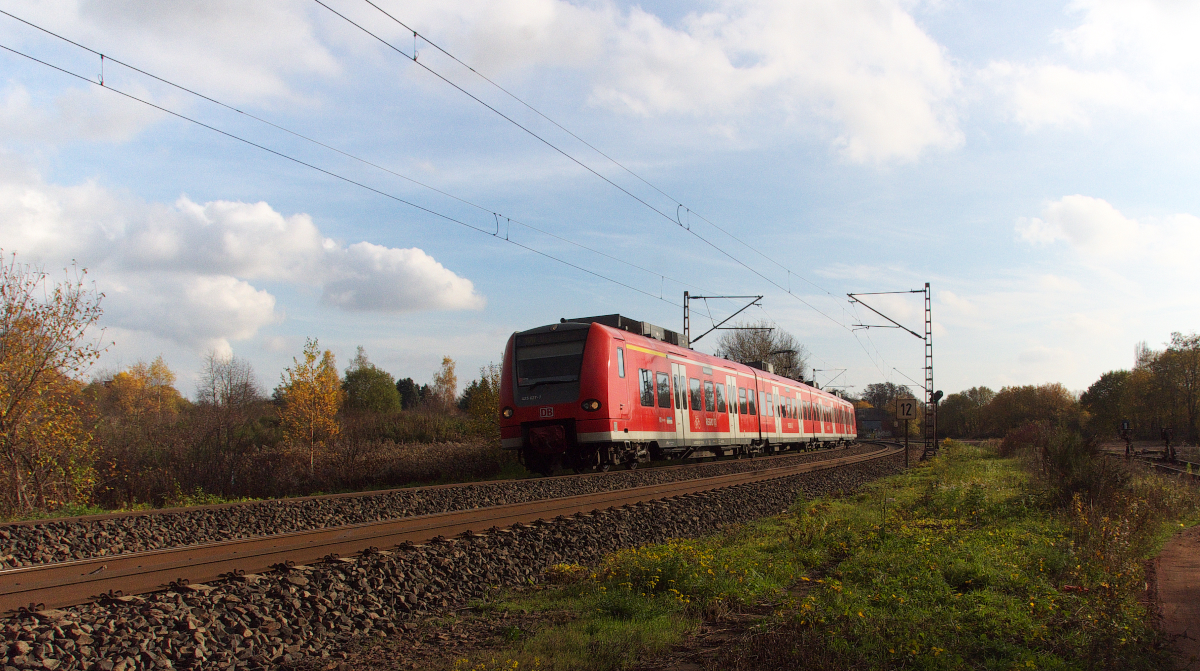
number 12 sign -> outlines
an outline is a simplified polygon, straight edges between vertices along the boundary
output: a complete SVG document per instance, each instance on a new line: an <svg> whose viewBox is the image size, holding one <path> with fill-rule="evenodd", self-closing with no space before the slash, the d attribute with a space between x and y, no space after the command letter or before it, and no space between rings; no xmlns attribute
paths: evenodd
<svg viewBox="0 0 1200 671"><path fill-rule="evenodd" d="M918 415L918 403L916 399L912 398L902 398L896 400L896 415L897 419L906 420L917 419Z"/></svg>

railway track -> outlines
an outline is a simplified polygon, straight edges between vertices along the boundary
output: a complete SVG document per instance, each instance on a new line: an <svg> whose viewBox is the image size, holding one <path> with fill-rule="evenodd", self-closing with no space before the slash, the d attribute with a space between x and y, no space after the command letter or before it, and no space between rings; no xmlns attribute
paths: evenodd
<svg viewBox="0 0 1200 671"><path fill-rule="evenodd" d="M1136 456L1132 459L1163 472L1188 477L1192 479L1200 479L1200 463L1179 460L1175 462L1164 462L1157 458L1142 456ZM1104 453L1116 458L1124 458L1123 453L1112 451L1107 451Z"/></svg>
<svg viewBox="0 0 1200 671"><path fill-rule="evenodd" d="M198 590L207 582L242 573L256 574L287 564L302 564L411 543L416 544L498 527L505 527L654 501L674 500L694 494L867 462L895 454L899 448L871 442L880 448L871 452L754 471L742 472L594 493L326 528L72 561L44 564L0 571L0 611L39 610L85 603L101 597L140 594L185 585Z"/></svg>

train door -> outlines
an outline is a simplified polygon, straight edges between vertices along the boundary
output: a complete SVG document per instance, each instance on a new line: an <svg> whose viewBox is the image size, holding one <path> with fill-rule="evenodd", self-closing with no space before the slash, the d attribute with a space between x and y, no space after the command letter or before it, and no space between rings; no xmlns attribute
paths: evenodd
<svg viewBox="0 0 1200 671"><path fill-rule="evenodd" d="M618 415L627 424L623 427L614 422L613 432L617 432L622 428L628 430L628 420L632 419L633 405L632 400L636 395L630 382L637 384L633 379L638 374L635 366L631 376L628 371L626 344L622 337L616 335L615 339L616 351L613 361L616 365L615 376L610 373L610 398L618 398Z"/></svg>
<svg viewBox="0 0 1200 671"><path fill-rule="evenodd" d="M778 443L782 442L784 416L782 412L782 399L777 386L772 386L772 404L775 418L774 425L774 442Z"/></svg>
<svg viewBox="0 0 1200 671"><path fill-rule="evenodd" d="M727 403L727 415L729 430L729 436L732 444L736 445L740 443L739 416L737 413L738 408L737 395L737 377L726 375Z"/></svg>
<svg viewBox="0 0 1200 671"><path fill-rule="evenodd" d="M677 443L681 447L687 445L690 437L690 419L688 415L687 380L686 368L683 364L671 363L674 407L674 419Z"/></svg>

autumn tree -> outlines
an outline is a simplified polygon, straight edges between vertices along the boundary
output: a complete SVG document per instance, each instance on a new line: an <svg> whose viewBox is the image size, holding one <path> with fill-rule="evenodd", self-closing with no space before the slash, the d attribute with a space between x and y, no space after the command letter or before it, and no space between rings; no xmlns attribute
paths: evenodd
<svg viewBox="0 0 1200 671"><path fill-rule="evenodd" d="M382 413L393 412L401 407L401 397L393 378L390 374L371 363L367 357L363 347L359 345L355 357L346 371L342 387L346 393L345 406L348 410Z"/></svg>
<svg viewBox="0 0 1200 671"><path fill-rule="evenodd" d="M475 419L498 424L499 418L499 400L501 367L497 364L493 363L480 368L480 378L471 382L464 391L459 403L459 408L466 411Z"/></svg>
<svg viewBox="0 0 1200 671"><path fill-rule="evenodd" d="M281 416L285 439L293 443L307 444L309 450L310 476L315 473L315 455L318 449L324 448L341 430L336 416L344 398L334 357L329 350L320 353L317 339L307 339L302 355L303 361L294 358L292 367L287 368L283 374L280 390L283 402Z"/></svg>
<svg viewBox="0 0 1200 671"><path fill-rule="evenodd" d="M889 382L867 384L861 396L863 401L867 401L871 406L893 412L896 398L912 397L905 386Z"/></svg>
<svg viewBox="0 0 1200 671"><path fill-rule="evenodd" d="M725 331L719 338L715 353L716 356L744 363L762 361L771 363L776 374L796 380L804 379L808 371L807 367L808 351L793 335L782 329L772 326L764 320L756 323L737 322L734 330Z"/></svg>
<svg viewBox="0 0 1200 671"><path fill-rule="evenodd" d="M938 420L939 430L951 437L973 438L983 436L987 429L987 418L986 407L996 395L990 388L982 386L971 388L962 392L950 394L941 401L938 407Z"/></svg>
<svg viewBox="0 0 1200 671"><path fill-rule="evenodd" d="M1180 438L1186 437L1191 443L1196 443L1200 435L1198 431L1198 421L1200 413L1200 336L1194 333L1186 336L1178 332L1173 332L1166 353L1176 393L1175 400L1180 409L1181 430Z"/></svg>
<svg viewBox="0 0 1200 671"><path fill-rule="evenodd" d="M1125 397L1130 383L1131 373L1127 370L1116 370L1105 373L1082 394L1080 401L1084 408L1092 415L1089 425L1089 430L1106 437L1116 436L1120 421L1126 418Z"/></svg>
<svg viewBox="0 0 1200 671"><path fill-rule="evenodd" d="M457 390L458 384L455 370L457 364L448 356L444 356L440 370L434 377L429 394L428 402L438 409L445 411L454 407L457 396Z"/></svg>
<svg viewBox="0 0 1200 671"><path fill-rule="evenodd" d="M197 404L193 416L194 424L199 434L192 447L201 466L192 478L210 491L236 492L236 474L243 469L261 443L261 423L263 391L251 364L245 359L211 350L206 356L197 383Z"/></svg>
<svg viewBox="0 0 1200 671"><path fill-rule="evenodd" d="M1137 345L1135 368L1131 371L1122 396L1123 413L1134 420L1134 427L1142 437L1156 437L1161 428L1176 428L1177 438L1195 441L1199 438L1200 406L1200 334L1184 335L1176 331L1164 350L1152 350L1143 343Z"/></svg>
<svg viewBox="0 0 1200 671"><path fill-rule="evenodd" d="M1078 430L1086 418L1086 412L1072 393L1059 383L1005 387L1000 390L986 407L990 431L999 436L1030 422L1042 422L1055 426L1065 426Z"/></svg>
<svg viewBox="0 0 1200 671"><path fill-rule="evenodd" d="M176 418L184 401L174 386L176 376L160 355L148 364L141 361L118 373L105 383L106 390L105 399L111 415L119 417L122 421L137 425L147 422L169 421Z"/></svg>
<svg viewBox="0 0 1200 671"><path fill-rule="evenodd" d="M102 312L100 306L103 295L84 284L85 269L54 283L44 271L17 262L15 254L6 259L0 255L0 475L4 483L2 506L9 513L51 508L87 499L94 478L91 437L82 418L80 377L99 357L103 348L94 335L94 327Z"/></svg>

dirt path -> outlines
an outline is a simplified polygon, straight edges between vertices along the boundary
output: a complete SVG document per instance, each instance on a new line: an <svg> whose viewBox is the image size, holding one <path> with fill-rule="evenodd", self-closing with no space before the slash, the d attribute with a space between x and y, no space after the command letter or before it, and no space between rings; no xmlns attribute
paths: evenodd
<svg viewBox="0 0 1200 671"><path fill-rule="evenodd" d="M1179 653L1179 668L1189 671L1200 671L1200 525L1183 532L1170 541L1159 556L1157 570L1157 595L1161 609L1163 632L1176 637L1176 648Z"/></svg>

